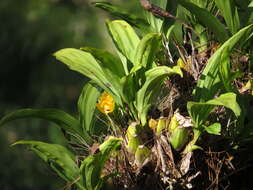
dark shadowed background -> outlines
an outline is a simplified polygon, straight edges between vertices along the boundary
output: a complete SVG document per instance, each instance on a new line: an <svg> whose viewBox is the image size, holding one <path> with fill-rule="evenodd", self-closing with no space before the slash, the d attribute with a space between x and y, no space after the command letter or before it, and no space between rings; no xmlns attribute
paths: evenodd
<svg viewBox="0 0 253 190"><path fill-rule="evenodd" d="M0 117L11 111L21 108L59 108L75 115L76 111L76 103L81 89L86 80L83 76L75 72L68 70L66 66L56 61L52 55L56 51L62 48L69 47L73 47L78 48L84 46L112 49L109 36L106 32L104 22L106 18L110 18L108 14L92 6L90 0L0 0L0 62L1 66L0 73ZM0 129L0 189L3 190L35 190L55 190L64 188L65 182L60 179L38 158L34 154L22 147L10 147L10 144L18 140L41 140L52 143L65 143L61 133L58 128L49 123L35 119L19 120L7 124ZM113 0L107 2L117 3L125 8L129 8L130 12L135 12L138 8L135 1Z"/></svg>

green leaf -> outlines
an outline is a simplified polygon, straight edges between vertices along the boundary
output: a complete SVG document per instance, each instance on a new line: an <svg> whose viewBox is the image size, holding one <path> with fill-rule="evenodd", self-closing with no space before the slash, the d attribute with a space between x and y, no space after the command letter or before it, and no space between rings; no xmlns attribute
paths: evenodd
<svg viewBox="0 0 253 190"><path fill-rule="evenodd" d="M83 131L81 126L78 120L73 117L65 112L61 110L55 109L21 109L16 111L15 111L8 114L0 120L0 126L1 126L6 123L13 120L27 118L38 118L47 120L53 122L58 125L63 129L71 133L76 134L80 136L85 140L88 145L92 144L92 140L90 136L88 135L86 131Z"/></svg>
<svg viewBox="0 0 253 190"><path fill-rule="evenodd" d="M150 29L149 23L145 20L142 18L138 17L135 15L131 14L123 9L108 2L94 2L93 4L97 7L98 7L108 12L112 15L124 20L133 26L137 27L143 34L147 33Z"/></svg>
<svg viewBox="0 0 253 190"><path fill-rule="evenodd" d="M161 89L160 88L165 78L173 74L178 74L181 76L183 75L181 70L179 66L176 66L172 68L170 68L166 66L160 66L149 70L145 72L145 76L146 78L145 82L142 86L142 87L137 93L136 106L138 113L138 115L141 120L142 125L146 125L146 117L148 110L149 109L151 105L151 101L155 94L159 93Z"/></svg>
<svg viewBox="0 0 253 190"><path fill-rule="evenodd" d="M104 71L103 69L93 56L89 53L85 52L84 51L72 48L67 48L56 52L55 54L56 58L65 64L71 69L80 73L91 79L95 82L102 88L109 93L113 95L114 95L115 98L119 97L118 90L118 89L114 87L112 83L105 77L107 76ZM120 103L120 98L116 100ZM107 70L109 66L108 67L104 69Z"/></svg>
<svg viewBox="0 0 253 190"><path fill-rule="evenodd" d="M136 122L134 122L130 124L127 129L126 133L127 141L127 145L126 147L128 152L134 154L136 151L139 145L141 145L142 141L141 143L140 135L141 129L140 131L141 126L138 126Z"/></svg>
<svg viewBox="0 0 253 190"><path fill-rule="evenodd" d="M99 146L99 148L100 152L94 155L89 156L85 159L84 160L81 165L80 170L82 174L84 186L88 190L92 190L96 189L98 190L98 187L101 187L101 180L103 183L103 178L101 178L101 173L105 163L109 158L112 151L118 150L121 145L122 139L120 138L113 137L109 137L106 141Z"/></svg>
<svg viewBox="0 0 253 190"><path fill-rule="evenodd" d="M221 135L220 131L221 133L221 124L219 123L215 123L211 125L207 127L208 126L204 126L205 131L209 133L209 134L220 135Z"/></svg>
<svg viewBox="0 0 253 190"><path fill-rule="evenodd" d="M149 23L154 31L155 32L161 32L162 26L163 26L164 18L157 17L155 16L151 13L146 11L145 13L146 13L145 15ZM150 4L151 3L165 10L167 6L167 0L150 0Z"/></svg>
<svg viewBox="0 0 253 190"><path fill-rule="evenodd" d="M132 27L126 22L122 20L115 20L113 21L108 21L107 23L107 27L110 34L116 46L121 53L128 59L133 63L134 63L134 61L135 51L140 40L139 38Z"/></svg>
<svg viewBox="0 0 253 190"><path fill-rule="evenodd" d="M169 137L169 141L173 148L178 151L187 143L189 136L188 132L186 128L179 128L175 129L173 133L171 133Z"/></svg>
<svg viewBox="0 0 253 190"><path fill-rule="evenodd" d="M208 62L198 81L197 86L195 93L195 99L198 101L206 101L212 98L217 92L217 86L220 81L218 74L220 64L222 63L222 56L224 59L224 54L228 54L226 53L227 51L229 55L230 54L235 46L239 44L242 44L249 39L252 35L253 28L253 24L242 29L225 42L212 56L208 61Z"/></svg>
<svg viewBox="0 0 253 190"><path fill-rule="evenodd" d="M123 140L122 138L119 138L111 136L109 138L102 143L99 147L99 149L101 153L102 154L106 156L109 156L110 152L118 150L121 148L121 144Z"/></svg>
<svg viewBox="0 0 253 190"><path fill-rule="evenodd" d="M213 99L206 102L188 102L187 104L187 108L190 115L194 123L197 128L206 120L209 114L213 109L216 106L223 106L233 111L236 117L239 117L241 113L241 109L236 100L236 94L234 93L226 93L221 95L217 98Z"/></svg>
<svg viewBox="0 0 253 190"><path fill-rule="evenodd" d="M85 48L80 48L84 51L91 53L94 57L104 73L104 75L108 82L109 80L110 82L112 91L115 92L111 95L114 95L114 98L117 103L121 105L122 105L122 99L126 99L123 97L125 96L123 92L122 86L120 82L121 78L126 74L124 70L123 64L121 63L119 59L118 59L108 52L100 49L84 47Z"/></svg>
<svg viewBox="0 0 253 190"><path fill-rule="evenodd" d="M248 6L249 7L253 7L253 2L252 0Z"/></svg>
<svg viewBox="0 0 253 190"><path fill-rule="evenodd" d="M82 92L78 100L79 119L83 129L83 131L87 131L90 135L93 135L94 129L94 123L96 119L94 116L96 108L96 104L99 97L101 93L100 93L98 89L91 84L89 83L88 83L84 85Z"/></svg>
<svg viewBox="0 0 253 190"><path fill-rule="evenodd" d="M133 70L130 72L135 72L138 68L143 67L147 68L145 69L150 69L157 53L160 49L162 40L162 37L160 33L149 33L143 37L137 47L136 54L135 52L134 65Z"/></svg>
<svg viewBox="0 0 253 190"><path fill-rule="evenodd" d="M162 33L166 34L167 39L170 39L170 34L172 30L172 28L176 27L175 26L175 23L178 22L174 19L170 18L166 18L163 23L162 29ZM175 0L171 1L167 1L166 10L168 12L177 17L178 17L177 12L178 14L178 2Z"/></svg>
<svg viewBox="0 0 253 190"><path fill-rule="evenodd" d="M76 163L75 162L75 157L73 153L72 153L64 147L60 145L56 144L50 144L38 141L18 141L11 146L20 144L29 145L32 151L36 153L42 160L49 164L50 167L62 178L68 182L73 183L75 183L80 189L85 190L80 183L80 180L78 180L80 176L79 169Z"/></svg>
<svg viewBox="0 0 253 190"><path fill-rule="evenodd" d="M235 6L234 0L215 0L215 2L217 6L220 10L223 16L228 27L232 34L234 34L239 30L240 26L240 21L236 5Z"/></svg>
<svg viewBox="0 0 253 190"><path fill-rule="evenodd" d="M124 76L125 76L124 68L120 60L116 57L110 53L108 51L95 48L87 47L82 47L81 50L82 50L89 53L96 59L100 66L106 74L111 74L115 75L120 78Z"/></svg>
<svg viewBox="0 0 253 190"><path fill-rule="evenodd" d="M230 64L230 60L229 53L227 49L224 49L224 51L221 57L221 64L219 66L219 77L221 80L224 86L226 91L229 92L233 91L233 88L231 83L233 76L231 72Z"/></svg>
<svg viewBox="0 0 253 190"><path fill-rule="evenodd" d="M225 26L214 16L208 11L206 9L198 7L198 6L185 0L177 0L178 2L192 14L196 16L197 20L199 21L201 25L205 26L212 31L219 42L224 42L227 38L228 40L228 35L225 29Z"/></svg>

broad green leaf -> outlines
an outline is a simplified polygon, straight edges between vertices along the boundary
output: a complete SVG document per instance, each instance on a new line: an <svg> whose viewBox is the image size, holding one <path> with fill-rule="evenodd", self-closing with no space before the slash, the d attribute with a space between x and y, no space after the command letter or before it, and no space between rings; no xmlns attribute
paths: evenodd
<svg viewBox="0 0 253 190"><path fill-rule="evenodd" d="M72 70L76 71L93 80L100 86L105 89L106 89L111 86L108 84L104 84L107 82L103 72L100 66L92 55L81 50L76 49L72 48L65 48L67 49L62 49L56 52L54 55L58 60L65 64Z"/></svg>
<svg viewBox="0 0 253 190"><path fill-rule="evenodd" d="M87 190L92 190L96 189L98 190L98 186L101 187L101 180L103 180L101 177L101 173L105 163L109 158L112 151L115 151L119 149L121 145L122 140L123 139L110 136L104 143L102 143L99 147L100 152L94 155L88 156L82 163L80 169L82 175L84 186Z"/></svg>
<svg viewBox="0 0 253 190"><path fill-rule="evenodd" d="M123 140L122 138L119 138L111 136L106 140L99 146L99 151L100 149L101 154L105 155L109 157L109 154L112 152L110 151L115 151L120 149L121 148L121 144Z"/></svg>
<svg viewBox="0 0 253 190"><path fill-rule="evenodd" d="M162 26L163 26L164 18L157 17L152 14L152 13L146 11L145 14L146 17L148 21L152 28L153 28L154 32L161 32ZM150 0L150 4L151 3L165 10L167 6L167 0Z"/></svg>
<svg viewBox="0 0 253 190"><path fill-rule="evenodd" d="M123 66L120 60L116 57L110 53L108 51L95 48L87 47L83 47L80 49L91 54L98 62L103 70L106 74L110 74L110 73L119 77L120 78L124 76L125 74Z"/></svg>
<svg viewBox="0 0 253 190"><path fill-rule="evenodd" d="M126 133L127 141L127 145L126 147L128 152L134 154L136 151L138 147L138 146L142 144L140 137L140 126L138 126L136 122L134 122L130 124L127 129Z"/></svg>
<svg viewBox="0 0 253 190"><path fill-rule="evenodd" d="M108 21L107 24L108 31L109 31L114 42L119 51L128 59L133 63L134 63L134 61L135 51L140 40L139 38L132 27L126 22L122 20L115 20L113 21Z"/></svg>
<svg viewBox="0 0 253 190"><path fill-rule="evenodd" d="M146 80L141 89L137 92L136 107L138 111L138 115L141 120L142 125L146 125L146 117L148 110L150 107L152 102L151 101L155 94L159 93L161 89L160 88L165 78L173 74L178 74L181 76L183 75L181 70L179 66L176 66L172 68L170 68L166 66L160 66L149 70L145 73Z"/></svg>
<svg viewBox="0 0 253 190"><path fill-rule="evenodd" d="M215 2L217 6L220 10L224 18L226 23L230 30L232 34L234 34L239 30L240 26L240 21L236 5L235 6L234 0L215 0Z"/></svg>
<svg viewBox="0 0 253 190"><path fill-rule="evenodd" d="M84 52L84 51L72 48L67 48L58 51L54 54L56 58L68 66L69 68L82 74L96 82L99 86L109 93L116 96L115 97L115 98L119 97L118 90L111 83L106 77L106 75L103 70L103 69L96 60L90 53ZM118 102L121 99L117 99Z"/></svg>
<svg viewBox="0 0 253 190"><path fill-rule="evenodd" d="M125 102L129 103L134 100L134 98L136 94L137 89L137 85L135 79L135 73L130 73L130 74L126 76L121 79L121 83L123 88L123 92L125 95Z"/></svg>
<svg viewBox="0 0 253 190"><path fill-rule="evenodd" d="M236 94L234 93L226 93L221 95L217 98L213 99L206 102L188 102L187 104L187 108L190 115L195 125L195 127L199 127L207 118L209 114L213 109L216 106L223 106L233 111L236 117L239 117L241 113L241 109L236 99Z"/></svg>
<svg viewBox="0 0 253 190"><path fill-rule="evenodd" d="M15 111L8 114L0 120L0 126L1 126L6 123L13 120L27 118L35 118L44 119L53 122L58 125L63 129L69 132L82 137L89 145L92 144L92 140L90 136L88 135L86 131L83 131L81 126L78 120L73 117L65 112L61 110L55 109L21 109L16 111Z"/></svg>
<svg viewBox="0 0 253 190"><path fill-rule="evenodd" d="M119 59L118 59L108 52L106 51L94 48L90 48L86 47L84 48L80 48L84 51L91 53L97 61L104 73L104 75L108 82L109 80L115 96L114 97L115 101L121 105L122 105L121 99L124 99L124 95L122 91L122 86L120 82L121 78L126 74L123 66Z"/></svg>
<svg viewBox="0 0 253 190"><path fill-rule="evenodd" d="M227 49L224 49L224 51L222 55L221 56L221 64L219 66L219 77L221 80L225 88L226 92L232 92L233 90L232 84L231 82L233 79L233 74L231 72L230 64L230 60L229 53Z"/></svg>
<svg viewBox="0 0 253 190"><path fill-rule="evenodd" d="M221 124L219 123L215 123L209 126L204 126L204 129L207 133L217 135L221 135L220 131L221 133Z"/></svg>
<svg viewBox="0 0 253 190"><path fill-rule="evenodd" d="M150 69L157 53L160 49L162 40L162 38L161 34L157 33L149 33L143 37L137 47L137 48L134 59L134 66L132 71L130 72L134 72L140 67L145 67L146 69Z"/></svg>
<svg viewBox="0 0 253 190"><path fill-rule="evenodd" d="M79 119L83 129L83 131L87 131L90 135L92 135L94 131L93 126L94 128L94 123L96 119L94 115L95 114L96 104L100 94L99 90L91 84L89 83L87 83L83 88L83 89L78 101Z"/></svg>
<svg viewBox="0 0 253 190"><path fill-rule="evenodd" d="M195 93L195 99L198 101L206 101L212 98L217 92L217 85L220 81L218 74L219 68L219 64L220 65L222 61L221 58L224 57L224 52L228 51L229 55L230 54L235 46L239 44L243 44L243 42L247 41L252 35L253 28L253 24L242 29L225 42L212 56L208 61L208 62L198 81L197 86Z"/></svg>
<svg viewBox="0 0 253 190"><path fill-rule="evenodd" d="M248 6L249 7L253 7L253 0L252 0Z"/></svg>
<svg viewBox="0 0 253 190"><path fill-rule="evenodd" d="M143 34L146 34L150 29L149 23L145 20L142 18L140 18L135 15L131 14L123 9L108 2L94 2L93 4L97 7L98 7L108 12L112 15L117 17L126 21L133 26L137 27Z"/></svg>
<svg viewBox="0 0 253 190"><path fill-rule="evenodd" d="M224 42L227 38L228 40L228 35L225 29L225 26L214 16L208 11L205 9L201 8L194 4L186 1L187 0L178 0L179 5L180 4L188 10L191 14L195 15L198 21L204 26L208 27L209 30L213 32L215 36L218 40L220 42Z"/></svg>
<svg viewBox="0 0 253 190"><path fill-rule="evenodd" d="M80 177L79 169L76 163L75 162L75 158L74 154L61 145L55 144L50 144L38 141L19 141L13 144L14 145L18 145L20 144L29 145L31 150L34 152L54 170L59 176L65 180L70 183L75 183L80 189L85 190L82 186L79 179Z"/></svg>

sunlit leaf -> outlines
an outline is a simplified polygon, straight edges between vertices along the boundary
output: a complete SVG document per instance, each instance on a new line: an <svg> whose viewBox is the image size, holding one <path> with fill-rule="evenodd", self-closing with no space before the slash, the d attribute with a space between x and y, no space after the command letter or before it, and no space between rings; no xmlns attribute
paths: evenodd
<svg viewBox="0 0 253 190"><path fill-rule="evenodd" d="M151 13L147 11L146 10L145 15L149 23L154 31L155 32L161 32L162 26L163 26L164 18L161 18L157 16L155 16ZM167 0L150 0L150 4L151 3L165 10L167 6Z"/></svg>
<svg viewBox="0 0 253 190"><path fill-rule="evenodd" d="M225 20L225 21L229 28L232 34L234 34L239 30L240 26L240 21L238 13L237 8L235 5L234 0L215 0L215 2L217 6L220 10Z"/></svg>
<svg viewBox="0 0 253 190"><path fill-rule="evenodd" d="M227 55L226 51L230 54L235 46L239 44L243 44L243 42L247 41L252 35L253 28L253 24L242 29L225 42L212 56L208 61L208 62L198 81L197 86L195 93L195 99L198 101L206 101L213 98L214 96L217 92L217 85L220 81L218 74L219 68L221 67L219 67L222 61L221 58L224 57L224 50Z"/></svg>
<svg viewBox="0 0 253 190"><path fill-rule="evenodd" d="M187 108L190 115L194 122L196 127L199 127L207 118L209 114L213 109L216 106L223 106L233 111L236 117L239 117L241 113L241 109L237 102L236 98L236 94L232 93L225 93L214 99L210 100L206 102L188 102L187 104Z"/></svg>
<svg viewBox="0 0 253 190"><path fill-rule="evenodd" d="M249 7L253 7L253 2L252 0L248 6Z"/></svg>
<svg viewBox="0 0 253 190"><path fill-rule="evenodd" d="M145 125L146 121L146 117L148 110L150 107L152 103L151 101L155 94L159 93L161 89L160 88L165 78L173 74L178 74L182 77L182 72L179 66L176 66L172 68L170 68L166 66L160 66L149 70L145 73L146 80L141 89L137 92L136 107L138 111L139 117L141 120L142 125Z"/></svg>
<svg viewBox="0 0 253 190"><path fill-rule="evenodd" d="M122 20L115 20L113 21L108 21L107 24L108 31L109 31L114 42L119 51L128 59L133 63L134 63L134 61L135 51L140 40L139 38L132 27L126 22Z"/></svg>
<svg viewBox="0 0 253 190"><path fill-rule="evenodd" d="M137 15L131 14L124 9L121 8L108 2L94 2L93 4L97 7L103 9L108 12L112 15L117 17L126 21L133 26L137 27L143 34L145 34L150 31L150 26L148 22L144 19L136 16Z"/></svg>
<svg viewBox="0 0 253 190"><path fill-rule="evenodd" d="M114 95L118 102L121 103L119 98L117 97L120 97L118 90L113 84L111 81L106 78L108 76L104 71L111 67L107 66L107 68L102 68L98 62L96 60L90 53L84 52L84 51L72 48L67 48L58 51L54 54L56 58L65 64L71 69L80 73L91 79L95 82L102 88L108 92Z"/></svg>
<svg viewBox="0 0 253 190"><path fill-rule="evenodd" d="M205 131L209 133L209 134L220 135L221 135L220 131L221 133L221 124L219 123L215 123L209 126L204 126Z"/></svg>
<svg viewBox="0 0 253 190"><path fill-rule="evenodd" d="M100 152L94 155L91 155L84 159L84 160L81 165L80 170L81 171L83 180L84 186L87 190L92 190L97 189L102 186L101 184L103 179L101 177L101 173L105 163L108 159L110 155L111 152L119 149L121 145L122 139L120 138L113 137L109 137L106 141L99 146L99 148Z"/></svg>
<svg viewBox="0 0 253 190"><path fill-rule="evenodd" d="M152 64L158 51L159 51L161 46L162 38L161 34L157 33L149 33L143 37L137 47L137 48L134 59L134 63L135 67L133 68L134 70L130 71L133 72L137 69L135 69L134 68L144 67L147 69L148 69L152 67Z"/></svg>
<svg viewBox="0 0 253 190"><path fill-rule="evenodd" d="M96 106L97 100L100 95L100 93L98 89L91 84L89 83L88 83L84 86L78 101L79 119L82 126L83 130L88 132L92 135L94 131L94 123L96 119L95 115L94 117Z"/></svg>

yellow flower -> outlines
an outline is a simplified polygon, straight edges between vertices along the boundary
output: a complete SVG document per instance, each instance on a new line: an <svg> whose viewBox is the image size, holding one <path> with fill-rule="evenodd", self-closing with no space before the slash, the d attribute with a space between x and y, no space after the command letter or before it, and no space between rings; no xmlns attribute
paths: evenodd
<svg viewBox="0 0 253 190"><path fill-rule="evenodd" d="M103 92L99 99L97 104L96 105L98 110L105 114L107 114L113 112L114 110L115 103L112 96L108 93L107 92Z"/></svg>
<svg viewBox="0 0 253 190"><path fill-rule="evenodd" d="M186 59L186 63L185 64L183 60L181 59L183 58L179 58L177 61L177 65L181 68L187 71L191 63L191 57L190 57Z"/></svg>

